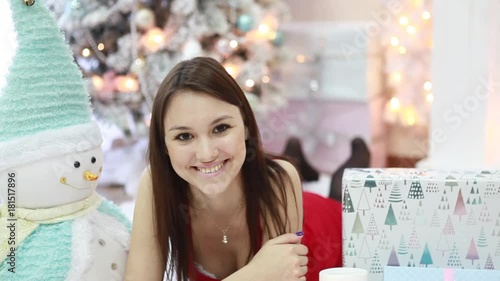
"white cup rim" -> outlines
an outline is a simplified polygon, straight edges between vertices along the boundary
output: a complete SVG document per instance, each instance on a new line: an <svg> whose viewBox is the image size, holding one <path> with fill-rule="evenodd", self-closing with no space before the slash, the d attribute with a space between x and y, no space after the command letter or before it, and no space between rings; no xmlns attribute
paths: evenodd
<svg viewBox="0 0 500 281"><path fill-rule="evenodd" d="M356 268L336 267L338 268L331 268L325 269L320 271L320 277L322 274L335 275L341 275L360 276L364 276L368 274L368 271L364 269L358 268L357 268Z"/></svg>

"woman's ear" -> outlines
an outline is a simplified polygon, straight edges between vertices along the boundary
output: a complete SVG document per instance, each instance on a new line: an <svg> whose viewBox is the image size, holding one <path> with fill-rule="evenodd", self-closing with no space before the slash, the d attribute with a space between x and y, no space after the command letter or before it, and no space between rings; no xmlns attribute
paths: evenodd
<svg viewBox="0 0 500 281"><path fill-rule="evenodd" d="M245 140L248 140L249 136L249 134L248 127L245 127Z"/></svg>

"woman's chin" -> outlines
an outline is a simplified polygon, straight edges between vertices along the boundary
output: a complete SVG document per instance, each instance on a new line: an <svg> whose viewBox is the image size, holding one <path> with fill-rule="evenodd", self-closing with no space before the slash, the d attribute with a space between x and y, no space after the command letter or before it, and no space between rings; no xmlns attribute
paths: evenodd
<svg viewBox="0 0 500 281"><path fill-rule="evenodd" d="M204 185L198 188L201 192L202 193L208 197L213 198L217 196L227 190L227 184L221 183L207 183L209 184L204 184Z"/></svg>

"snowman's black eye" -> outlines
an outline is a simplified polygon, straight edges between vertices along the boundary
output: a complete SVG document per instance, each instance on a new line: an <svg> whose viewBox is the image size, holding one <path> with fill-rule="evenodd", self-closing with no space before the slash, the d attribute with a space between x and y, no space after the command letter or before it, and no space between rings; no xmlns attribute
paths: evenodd
<svg viewBox="0 0 500 281"><path fill-rule="evenodd" d="M95 163L96 162L96 158L94 157L91 158L91 163Z"/></svg>
<svg viewBox="0 0 500 281"><path fill-rule="evenodd" d="M79 161L75 161L74 163L74 167L77 168L81 167L80 166L80 162Z"/></svg>

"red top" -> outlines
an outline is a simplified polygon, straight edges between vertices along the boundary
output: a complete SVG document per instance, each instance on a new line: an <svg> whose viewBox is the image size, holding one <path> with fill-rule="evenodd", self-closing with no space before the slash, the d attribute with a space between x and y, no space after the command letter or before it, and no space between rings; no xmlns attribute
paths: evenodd
<svg viewBox="0 0 500 281"><path fill-rule="evenodd" d="M306 276L306 281L319 281L319 271L328 268L342 266L342 222L341 203L321 196L313 193L303 192L304 223L303 228L304 236L302 240L302 244L308 247L308 272ZM211 278L196 270L195 276L192 281L219 281L221 280Z"/></svg>

